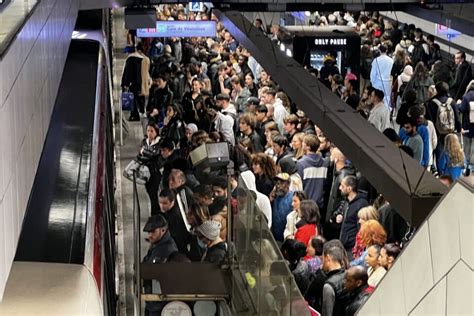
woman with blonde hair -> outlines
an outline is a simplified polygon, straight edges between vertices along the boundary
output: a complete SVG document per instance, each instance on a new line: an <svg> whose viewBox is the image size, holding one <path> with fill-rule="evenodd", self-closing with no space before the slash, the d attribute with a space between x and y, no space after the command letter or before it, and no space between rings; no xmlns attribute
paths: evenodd
<svg viewBox="0 0 474 316"><path fill-rule="evenodd" d="M366 221L371 220L378 220L379 218L379 214L377 209L373 206L368 206L360 209L357 215L358 217L358 221L361 227ZM357 258L361 256L365 250L366 246L362 242L360 235L360 228L356 235L356 242L352 250L353 258Z"/></svg>
<svg viewBox="0 0 474 316"><path fill-rule="evenodd" d="M463 169L465 165L465 157L458 138L456 134L452 133L445 136L445 142L444 149L439 159L438 164L438 171L440 175L449 175L454 181L460 177Z"/></svg>
<svg viewBox="0 0 474 316"><path fill-rule="evenodd" d="M292 139L291 146L293 148L294 152L294 157L297 161L298 160L304 155L304 150L302 145L303 141L303 137L305 136L305 133L296 133L293 137Z"/></svg>

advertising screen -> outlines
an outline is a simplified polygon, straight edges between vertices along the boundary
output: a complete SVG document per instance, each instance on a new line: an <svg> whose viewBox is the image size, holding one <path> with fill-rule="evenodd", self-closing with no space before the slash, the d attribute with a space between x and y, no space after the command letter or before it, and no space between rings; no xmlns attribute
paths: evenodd
<svg viewBox="0 0 474 316"><path fill-rule="evenodd" d="M209 37L216 37L216 21L156 21L156 28L147 28L137 29L137 36L140 37Z"/></svg>

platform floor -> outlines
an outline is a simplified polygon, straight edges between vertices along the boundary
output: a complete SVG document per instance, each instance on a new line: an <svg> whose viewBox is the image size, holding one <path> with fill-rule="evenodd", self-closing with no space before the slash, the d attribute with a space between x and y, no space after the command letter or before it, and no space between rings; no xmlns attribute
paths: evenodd
<svg viewBox="0 0 474 316"><path fill-rule="evenodd" d="M126 166L138 153L140 143L143 138L143 130L140 122L130 122L126 121L129 115L126 111L122 115L128 131L126 134L124 128L123 145L120 144L120 116L119 111L120 85L123 68L127 55L122 52L126 44L126 37L124 25L124 13L123 8L112 10L113 18L113 77L114 89L113 94L116 117L115 131L116 135L116 163L117 183L116 198L118 213L117 219L118 235L118 253L119 285L119 307L120 315L134 315L134 294L133 289L134 267L133 238L134 234L133 221L133 187L132 182L122 177L122 172ZM140 200L141 214L141 227L142 229L150 213L150 203L146 192L144 186L138 186L138 192ZM148 248L148 243L143 239L147 236L140 230L142 243L141 246L141 259L145 255Z"/></svg>

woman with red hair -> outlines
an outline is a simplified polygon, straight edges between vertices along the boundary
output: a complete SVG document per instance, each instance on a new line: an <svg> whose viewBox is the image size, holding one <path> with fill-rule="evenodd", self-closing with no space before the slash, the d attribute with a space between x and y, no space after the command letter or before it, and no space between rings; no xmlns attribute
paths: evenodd
<svg viewBox="0 0 474 316"><path fill-rule="evenodd" d="M359 265L363 266L367 268L365 261L365 256L366 258L368 252L368 248L373 245L377 245L381 247L385 244L387 237L386 231L380 223L376 220L371 219L365 222L361 227L359 232L361 244L365 246L365 250L362 255L355 259L351 262L351 266Z"/></svg>

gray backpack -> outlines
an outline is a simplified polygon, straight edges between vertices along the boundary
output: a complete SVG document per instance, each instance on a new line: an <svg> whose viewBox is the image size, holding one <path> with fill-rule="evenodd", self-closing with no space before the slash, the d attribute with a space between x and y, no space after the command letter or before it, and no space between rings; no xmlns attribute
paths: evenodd
<svg viewBox="0 0 474 316"><path fill-rule="evenodd" d="M453 98L448 98L446 102L442 103L437 99L433 99L433 101L438 107L437 113L436 128L440 134L448 134L453 132L455 128L455 117L453 109L451 105Z"/></svg>

